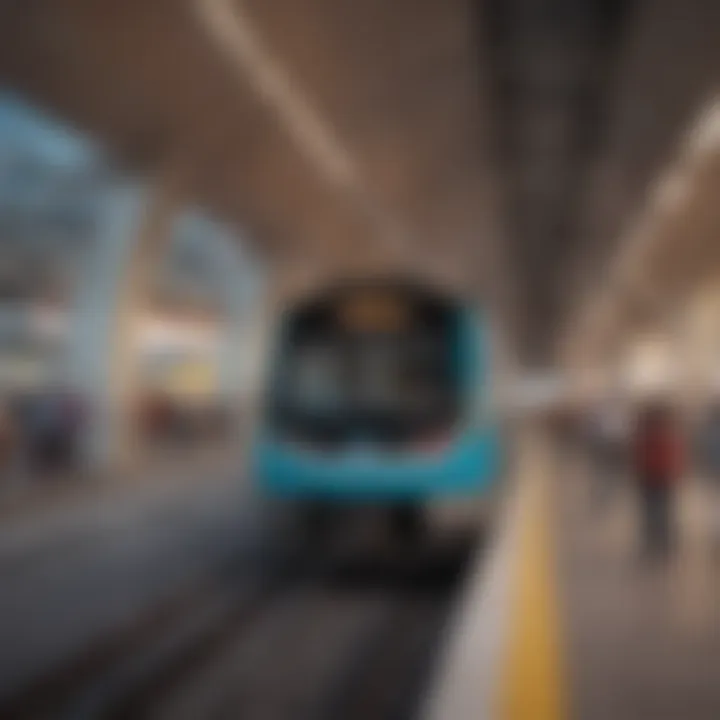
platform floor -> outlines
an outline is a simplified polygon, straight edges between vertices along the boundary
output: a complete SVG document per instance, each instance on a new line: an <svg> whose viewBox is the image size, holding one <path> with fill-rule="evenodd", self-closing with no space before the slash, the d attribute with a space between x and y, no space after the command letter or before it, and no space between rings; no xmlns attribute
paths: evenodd
<svg viewBox="0 0 720 720"><path fill-rule="evenodd" d="M654 565L640 556L639 517L634 489L629 481L619 481L604 506L593 502L592 475L582 461L557 452L551 488L554 501L550 520L554 528L565 680L570 716L582 720L715 720L720 719L720 554L713 549L712 530L714 515L720 512L720 490L697 479L686 479L678 493L678 547L668 567Z"/></svg>
<svg viewBox="0 0 720 720"><path fill-rule="evenodd" d="M7 694L78 656L108 634L130 625L148 609L187 588L212 578L245 553L255 517L249 498L249 488L238 458L185 467L171 475L166 472L114 480L95 486L82 482L50 497L18 508L0 506L0 705Z"/></svg>
<svg viewBox="0 0 720 720"><path fill-rule="evenodd" d="M628 478L616 478L604 503L598 503L597 480L578 452L556 446L543 432L528 432L516 446L518 454L493 547L474 567L447 642L442 669L428 699L427 720L720 720L720 555L714 530L720 514L720 488L698 478L686 478L677 489L677 549L668 564L650 560L641 553L640 511L634 483Z"/></svg>

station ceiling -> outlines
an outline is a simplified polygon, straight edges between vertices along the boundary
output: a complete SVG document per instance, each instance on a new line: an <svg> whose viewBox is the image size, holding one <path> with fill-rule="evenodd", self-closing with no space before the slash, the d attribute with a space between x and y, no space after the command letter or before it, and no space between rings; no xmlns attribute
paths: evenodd
<svg viewBox="0 0 720 720"><path fill-rule="evenodd" d="M712 0L387 0L217 0L232 11L263 52L240 71L202 14L215 0L15 0L0 5L0 79L10 87L103 140L128 166L141 171L178 174L187 197L209 206L247 232L277 261L348 264L367 253L401 252L408 262L448 263L504 308L529 356L545 357L570 314L600 280L622 231L641 205L648 186L671 157L681 132L720 80L720 4ZM263 63L281 74L293 95L311 109L340 164L352 165L352 183L333 177L306 133L293 129L262 85Z"/></svg>

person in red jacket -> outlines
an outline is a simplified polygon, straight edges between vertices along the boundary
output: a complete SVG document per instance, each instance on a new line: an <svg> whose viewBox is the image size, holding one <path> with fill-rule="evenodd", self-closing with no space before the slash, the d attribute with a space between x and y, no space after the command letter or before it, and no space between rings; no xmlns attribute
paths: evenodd
<svg viewBox="0 0 720 720"><path fill-rule="evenodd" d="M644 545L647 554L652 557L668 558L671 552L674 539L674 516L675 490L683 471L684 453L681 435L675 415L671 407L663 402L652 402L642 409L639 416L635 434L634 459L642 506Z"/></svg>

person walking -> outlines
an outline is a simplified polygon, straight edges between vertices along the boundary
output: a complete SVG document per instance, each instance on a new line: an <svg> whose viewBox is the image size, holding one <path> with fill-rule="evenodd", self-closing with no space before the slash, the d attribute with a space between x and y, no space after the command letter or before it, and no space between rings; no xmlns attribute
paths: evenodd
<svg viewBox="0 0 720 720"><path fill-rule="evenodd" d="M609 402L597 408L591 419L589 431L593 470L593 490L592 495L595 507L601 510L607 509L619 486L624 470L623 458L627 446L628 432L627 416L618 402Z"/></svg>
<svg viewBox="0 0 720 720"><path fill-rule="evenodd" d="M677 421L670 406L661 402L652 402L641 409L635 433L635 472L640 497L643 550L650 559L669 559L675 542L675 501L676 489L682 472L683 458L683 448Z"/></svg>
<svg viewBox="0 0 720 720"><path fill-rule="evenodd" d="M3 486L14 470L14 460L16 456L17 440L17 434L12 415L7 402L4 400L0 402L0 477L3 481Z"/></svg>

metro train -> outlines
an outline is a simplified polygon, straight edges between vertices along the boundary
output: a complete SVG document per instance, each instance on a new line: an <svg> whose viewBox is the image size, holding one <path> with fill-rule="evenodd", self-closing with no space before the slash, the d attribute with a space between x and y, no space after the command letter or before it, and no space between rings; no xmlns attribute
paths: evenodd
<svg viewBox="0 0 720 720"><path fill-rule="evenodd" d="M423 538L437 519L459 515L472 522L488 511L499 487L505 456L501 423L493 398L492 351L488 321L471 304L444 291L408 280L377 279L338 284L294 303L281 314L270 356L271 366L253 450L255 483L263 496L291 510L307 534L323 537L348 531L350 516L382 515L390 538Z"/></svg>

